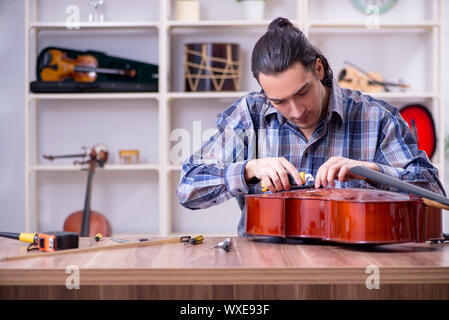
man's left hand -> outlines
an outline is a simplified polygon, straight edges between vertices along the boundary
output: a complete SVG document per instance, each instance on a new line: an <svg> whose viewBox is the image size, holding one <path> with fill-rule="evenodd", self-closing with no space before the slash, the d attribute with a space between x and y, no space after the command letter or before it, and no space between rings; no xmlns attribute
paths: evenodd
<svg viewBox="0 0 449 320"><path fill-rule="evenodd" d="M359 166L365 166L376 171L380 171L380 168L374 163L354 160L342 157L331 157L319 168L315 178L315 188L319 188L322 184L324 188L328 186L335 187L335 180L338 180L339 182L343 182L355 179L360 180L365 180L365 178L361 176L353 174L349 170L354 167Z"/></svg>

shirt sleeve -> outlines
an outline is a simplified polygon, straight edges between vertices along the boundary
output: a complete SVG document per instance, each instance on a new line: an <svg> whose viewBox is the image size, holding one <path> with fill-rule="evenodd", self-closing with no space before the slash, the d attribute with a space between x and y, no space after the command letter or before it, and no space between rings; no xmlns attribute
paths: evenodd
<svg viewBox="0 0 449 320"><path fill-rule="evenodd" d="M438 177L438 170L432 165L425 152L418 149L417 142L410 130L407 124L395 107L393 114L388 114L388 118L384 119L383 124L380 129L380 135L375 159L375 163L379 166L381 172L398 179L427 189L442 195L446 195L445 191ZM397 190L387 186L380 186L381 188L386 189Z"/></svg>
<svg viewBox="0 0 449 320"><path fill-rule="evenodd" d="M183 163L180 181L176 191L180 204L191 209L203 209L223 202L235 196L248 193L248 187L244 178L244 172L246 164L253 156L256 137L247 103L247 99L244 97L231 106L222 113L217 121L217 130L215 134Z"/></svg>

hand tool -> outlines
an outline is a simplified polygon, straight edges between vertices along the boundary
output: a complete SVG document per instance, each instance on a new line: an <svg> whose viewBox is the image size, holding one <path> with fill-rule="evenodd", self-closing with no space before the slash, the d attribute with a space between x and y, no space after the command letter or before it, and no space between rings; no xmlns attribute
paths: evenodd
<svg viewBox="0 0 449 320"><path fill-rule="evenodd" d="M111 245L106 245L91 247L78 248L59 251L47 252L38 252L15 256L5 257L0 257L0 261L6 261L19 260L38 257L46 257L65 254L72 254L88 252L99 251L113 250L117 249L136 248L149 246L166 244L183 242L183 237L179 238L178 237L174 238L170 238L154 240L134 242L122 243ZM189 239L192 238L188 235Z"/></svg>
<svg viewBox="0 0 449 320"><path fill-rule="evenodd" d="M293 177L289 174L288 175L289 181L291 186L290 190L300 189L309 188L310 186L309 182L314 182L314 179L312 175L311 174L307 174L304 172L299 172L303 185L297 185ZM262 191L264 192L268 191L268 189L262 181L261 183L262 187Z"/></svg>
<svg viewBox="0 0 449 320"><path fill-rule="evenodd" d="M69 249L78 248L79 242L79 236L77 233L69 232L56 232L34 233L20 233L0 232L0 236L3 237L14 239L30 244L28 247L27 251L38 249L42 251L49 252L57 250L62 250Z"/></svg>
<svg viewBox="0 0 449 320"><path fill-rule="evenodd" d="M211 248L215 248L219 247L223 249L224 251L229 252L231 250L232 242L231 238L226 238L224 241L220 242L213 247Z"/></svg>

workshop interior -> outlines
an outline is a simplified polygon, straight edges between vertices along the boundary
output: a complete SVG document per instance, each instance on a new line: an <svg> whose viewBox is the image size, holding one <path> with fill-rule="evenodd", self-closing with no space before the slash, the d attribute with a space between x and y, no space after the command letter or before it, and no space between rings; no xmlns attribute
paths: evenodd
<svg viewBox="0 0 449 320"><path fill-rule="evenodd" d="M0 183L0 197L3 208L0 219L0 300L28 299L221 300L264 300L266 305L284 300L369 300L388 299L449 300L449 197L404 178L358 166L349 169L352 175L376 182L371 189L313 188L316 175L297 166L300 185L289 175L292 190L272 192L260 177L258 192L236 195L223 192L245 176L243 172L232 171L224 164L205 155L202 169L189 165L189 158L220 133L231 106L237 106L249 94L266 95L252 69L254 47L276 18L286 18L325 56L333 73L334 85L395 107L397 117L425 159L436 168L442 189L449 193L449 66L449 3L445 0L27 0L0 0L0 51L3 72L0 77L2 166L5 170ZM179 193L191 184L200 185L203 180L216 179L217 188L191 191L192 200L215 195L218 204L188 207L179 202ZM176 305L172 315L219 315L219 311ZM278 314L274 304L267 309L244 309L254 315ZM239 234L238 226L244 226L245 236ZM266 98L264 107L269 108L271 98ZM396 190L377 187L380 183Z"/></svg>

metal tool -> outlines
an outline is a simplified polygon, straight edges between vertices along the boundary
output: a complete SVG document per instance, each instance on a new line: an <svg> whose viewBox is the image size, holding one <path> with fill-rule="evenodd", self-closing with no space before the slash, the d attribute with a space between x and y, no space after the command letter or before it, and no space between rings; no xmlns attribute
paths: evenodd
<svg viewBox="0 0 449 320"><path fill-rule="evenodd" d="M226 238L224 241L220 242L213 247L211 248L216 248L218 247L222 249L226 252L228 252L230 251L232 246L232 242L231 238Z"/></svg>
<svg viewBox="0 0 449 320"><path fill-rule="evenodd" d="M98 242L102 240L103 236L101 233L97 233L90 241L89 245L91 246L95 243L93 242Z"/></svg>
<svg viewBox="0 0 449 320"><path fill-rule="evenodd" d="M129 240L121 238L111 238L112 241L119 243L126 243L130 242Z"/></svg>
<svg viewBox="0 0 449 320"><path fill-rule="evenodd" d="M69 232L57 232L35 233L18 233L0 232L0 236L4 237L18 240L30 244L26 250L29 251L34 249L38 249L42 251L49 252L59 250L78 248L79 242L79 236L77 233Z"/></svg>
<svg viewBox="0 0 449 320"><path fill-rule="evenodd" d="M151 246L158 245L163 245L173 243L180 243L181 239L176 237L176 238L163 239L157 240L153 240L141 242L134 242L122 243L110 245L103 245L91 247L78 248L65 250L61 250L50 252L39 252L29 253L25 255L2 257L0 255L0 261L9 261L27 259L41 257L47 257L66 254L74 254L87 252L100 251L106 251L118 249L135 248Z"/></svg>
<svg viewBox="0 0 449 320"><path fill-rule="evenodd" d="M203 243L204 239L204 236L200 235L194 237L188 236L184 236L180 238L181 242L184 242L185 245L195 245Z"/></svg>
<svg viewBox="0 0 449 320"><path fill-rule="evenodd" d="M293 177L289 174L288 175L289 181L291 186L291 190L308 188L310 185L310 184L314 182L314 177L310 174L303 172L299 172L303 185L297 185ZM262 191L264 192L268 191L268 189L262 181L261 183L262 187Z"/></svg>

